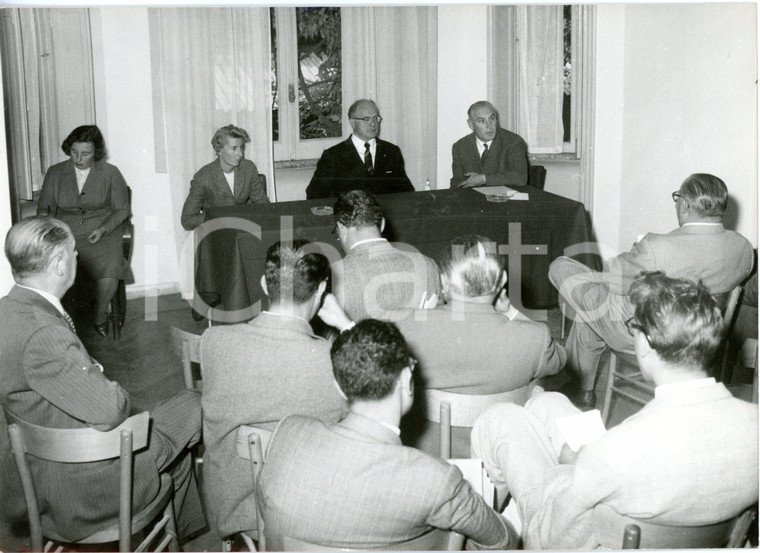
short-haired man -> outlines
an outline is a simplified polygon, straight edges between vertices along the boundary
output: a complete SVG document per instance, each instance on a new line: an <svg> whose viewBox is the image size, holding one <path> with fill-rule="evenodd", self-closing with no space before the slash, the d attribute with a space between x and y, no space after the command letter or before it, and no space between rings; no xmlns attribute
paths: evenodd
<svg viewBox="0 0 760 553"><path fill-rule="evenodd" d="M415 362L402 336L393 324L369 319L361 322L338 337L331 350L335 380L349 400L351 413L339 423L330 425L309 417L291 416L280 422L270 443L267 460L260 477L261 500L269 545L277 551L279 536L286 536L326 546L364 548L385 546L415 538L433 528L449 529L461 533L487 548L498 549L515 548L514 530L508 522L490 508L463 479L459 469L440 459L401 445L398 428L401 418L412 407L414 391L413 373Z"/></svg>
<svg viewBox="0 0 760 553"><path fill-rule="evenodd" d="M307 252L308 245L300 242L289 244L277 242L267 250L262 286L269 298L270 306L247 324L214 327L204 333L201 344L201 360L204 373L203 405L204 417L204 493L209 521L213 529L221 538L243 530L255 529L255 499L248 461L237 457L236 432L239 425L251 425L271 430L282 417L291 414L309 414L331 423L342 416L344 402L334 385L329 354L330 346L328 341L314 334L308 322L316 315L329 275L329 263L322 254Z"/></svg>
<svg viewBox="0 0 760 553"><path fill-rule="evenodd" d="M450 182L451 188L500 185L522 186L528 183L528 168L527 147L523 139L518 135L500 127L498 112L489 101L477 101L468 108L468 126L473 132L459 140L452 146L452 166L453 176Z"/></svg>
<svg viewBox="0 0 760 553"><path fill-rule="evenodd" d="M507 487L518 506L525 549L567 549L620 548L624 524L621 515L669 526L691 526L708 525L731 518L758 501L758 406L733 397L724 385L708 377L710 361L720 343L723 328L719 306L705 287L684 279L672 279L659 272L642 274L629 288L636 314L627 324L632 333L637 360L644 377L656 384L654 399L636 414L573 453L557 425L558 418L579 414L563 394L539 392L523 407L501 404L484 412L475 424L472 435L473 451L483 459L491 479L499 486Z"/></svg>
<svg viewBox="0 0 760 553"><path fill-rule="evenodd" d="M230 124L217 130L212 139L211 143L217 155L217 159L198 170L193 177L188 196L183 206L181 217L181 225L187 230L193 230L204 222L204 211L210 207L269 202L265 188L256 166L252 161L245 159L245 144L250 142L250 137L244 129Z"/></svg>
<svg viewBox="0 0 760 553"><path fill-rule="evenodd" d="M324 151L309 185L306 190L307 199L334 197L354 189L360 189L375 194L415 191L405 172L403 156L399 147L378 137L380 133L382 118L374 101L366 99L361 99L354 102L348 110L348 118L353 131L348 139Z"/></svg>
<svg viewBox="0 0 760 553"><path fill-rule="evenodd" d="M600 356L608 346L619 351L632 351L633 341L624 324L634 313L629 293L631 282L640 272L660 270L670 277L702 281L713 294L726 294L749 275L753 262L752 245L742 236L723 227L723 219L728 197L727 187L721 179L709 174L693 174L683 181L679 191L673 193L679 227L667 234L648 234L634 244L631 250L605 262L603 272L597 272L567 257L559 257L550 265L549 278L561 295L577 314L565 346L568 354L568 365L580 378L579 389L567 391L575 404L583 408L592 408L597 400L593 390Z"/></svg>
<svg viewBox="0 0 760 553"><path fill-rule="evenodd" d="M390 312L417 307L423 299L438 294L440 287L439 271L433 260L416 251L410 245L405 249L396 248L381 236L385 222L380 207L375 198L363 191L355 190L339 196L334 206L334 215L338 238L346 254L344 258L332 264L332 290L348 316L355 321L370 317L383 320L390 320Z"/></svg>
<svg viewBox="0 0 760 553"><path fill-rule="evenodd" d="M77 263L74 237L66 223L51 217L25 219L13 225L6 237L5 250L16 284L0 303L0 401L5 409L27 422L50 428L92 428L107 432L122 423L130 415L130 400L126 391L103 375L103 367L90 356L77 335L70 317L59 301L74 282ZM151 409L151 429L148 448L136 453L134 463L133 512L138 512L154 499L160 488L160 473L170 474L174 482L174 503L181 537L205 527L188 451L200 438L201 410L199 394L194 391L185 391ZM42 528L52 529L69 541L79 540L112 524L119 512L119 464L109 461L80 464L57 463L30 458L29 462L41 511Z"/></svg>

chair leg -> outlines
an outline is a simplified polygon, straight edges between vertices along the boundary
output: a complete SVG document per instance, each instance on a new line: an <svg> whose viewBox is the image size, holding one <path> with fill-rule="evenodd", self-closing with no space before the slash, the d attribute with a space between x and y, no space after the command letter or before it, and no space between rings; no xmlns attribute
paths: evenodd
<svg viewBox="0 0 760 553"><path fill-rule="evenodd" d="M617 365L617 358L614 352L610 351L610 357L608 365L607 378L603 406L601 415L605 427L608 425L611 408L612 395Z"/></svg>

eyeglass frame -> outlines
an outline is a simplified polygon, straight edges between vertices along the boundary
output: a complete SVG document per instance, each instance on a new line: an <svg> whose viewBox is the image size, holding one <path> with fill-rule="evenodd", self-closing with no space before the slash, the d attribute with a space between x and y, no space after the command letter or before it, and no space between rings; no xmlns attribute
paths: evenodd
<svg viewBox="0 0 760 553"><path fill-rule="evenodd" d="M370 122L374 122L381 123L383 119L382 116L378 115L377 116L357 117L352 117L349 119L363 121L364 123L369 124Z"/></svg>
<svg viewBox="0 0 760 553"><path fill-rule="evenodd" d="M675 191L671 193L671 196L675 204L676 203L678 199L683 197L680 191Z"/></svg>
<svg viewBox="0 0 760 553"><path fill-rule="evenodd" d="M641 324L637 322L635 316L631 316L633 317L628 318L624 323L630 336L635 337L633 329L637 330L644 335L651 348L651 343L647 334L644 328Z"/></svg>

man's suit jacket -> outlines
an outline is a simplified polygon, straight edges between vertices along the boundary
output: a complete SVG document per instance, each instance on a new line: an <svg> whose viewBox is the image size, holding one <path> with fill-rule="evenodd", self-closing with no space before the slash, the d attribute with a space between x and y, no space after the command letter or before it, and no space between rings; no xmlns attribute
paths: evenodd
<svg viewBox="0 0 760 553"><path fill-rule="evenodd" d="M265 189L256 167L252 161L243 159L234 170L234 196L223 173L219 159L204 166L193 176L189 194L183 206L181 217L182 226L187 230L192 230L204 222L204 211L210 207L269 202Z"/></svg>
<svg viewBox="0 0 760 553"><path fill-rule="evenodd" d="M55 307L36 292L15 286L0 302L0 399L4 407L20 418L31 423L52 428L78 428L91 427L104 431L116 427L128 417L130 405L127 392L102 374L100 365L90 357L84 346ZM30 458L29 462L40 506L43 530L55 529L64 537L75 541L103 528L118 514L118 480L119 460L77 464L56 463ZM144 507L159 491L159 474L151 455L135 455L133 501L135 510Z"/></svg>
<svg viewBox="0 0 760 553"><path fill-rule="evenodd" d="M452 166L453 176L449 184L453 187L466 179L465 173L472 172L486 174L486 185L508 185L519 186L526 185L528 181L528 168L527 147L523 139L518 135L504 129L499 128L494 139L491 144L485 164L481 164L481 157L478 151L475 132L470 134L457 141L452 147Z"/></svg>
<svg viewBox="0 0 760 553"><path fill-rule="evenodd" d="M734 398L724 385L719 383L686 391L676 396L657 396L639 412L582 449L574 465L560 465L546 472L541 485L541 500L537 512L529 513L523 523L523 536L526 549L591 549L599 546L600 526L612 511L658 524L673 525L706 525L730 518L758 500L758 406ZM619 547L619 543L602 545L608 547Z"/></svg>
<svg viewBox="0 0 760 553"><path fill-rule="evenodd" d="M510 534L504 520L489 507L464 480L459 469L440 459L401 445L399 438L391 429L372 419L351 413L340 424L327 425L315 419L298 416L287 417L279 425L272 439L259 481L265 522L270 532L328 546L375 547L404 541L421 535L432 527L455 530L490 548L499 549L508 547Z"/></svg>
<svg viewBox="0 0 760 553"><path fill-rule="evenodd" d="M358 189L374 194L415 191L405 172L403 156L399 147L387 141L376 139L376 152L373 175L369 174L350 137L347 140L325 150L322 155L306 192L307 199L337 197L343 193Z"/></svg>
<svg viewBox="0 0 760 553"><path fill-rule="evenodd" d="M334 385L329 341L315 335L307 322L295 318L278 316L263 312L248 324L214 327L204 333L201 344L201 357L204 386L202 398L204 417L204 490L207 514L212 528L222 537L244 530L256 529L255 499L249 461L237 457L236 435L239 425L250 425L272 430L280 419L291 414L313 415L329 422L336 422L342 417L344 401Z"/></svg>
<svg viewBox="0 0 760 553"><path fill-rule="evenodd" d="M393 311L417 308L424 293L428 297L440 292L440 278L436 263L431 259L418 252L410 252L395 248L385 239L357 244L345 257L332 265L332 290L345 312L352 320L358 321L369 317L384 320L393 320Z"/></svg>
<svg viewBox="0 0 760 553"><path fill-rule="evenodd" d="M512 321L489 304L453 302L430 310L416 310L404 319L396 322L418 361L418 368L415 374L416 383L423 388L473 395L490 394L510 391L527 385L536 378L556 374L564 365L567 357L563 347L552 340L548 326L542 323L518 320ZM404 443L435 455L439 449L439 426L425 419L423 400L419 395L410 413L404 418ZM452 457L470 456L470 428L453 428L452 433Z"/></svg>

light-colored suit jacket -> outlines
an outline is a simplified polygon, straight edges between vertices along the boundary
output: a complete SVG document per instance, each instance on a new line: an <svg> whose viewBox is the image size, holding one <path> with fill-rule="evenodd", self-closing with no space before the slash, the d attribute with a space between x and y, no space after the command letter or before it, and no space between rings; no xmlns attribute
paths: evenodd
<svg viewBox="0 0 760 553"><path fill-rule="evenodd" d="M453 176L450 182L452 187L466 179L466 173L471 172L486 174L486 185L508 185L519 186L526 185L528 180L528 166L527 147L523 139L518 135L504 129L499 128L494 139L491 144L486 162L482 164L476 141L476 135L472 133L457 141L452 147L452 168Z"/></svg>
<svg viewBox="0 0 760 553"><path fill-rule="evenodd" d="M234 170L234 195L224 175L218 159L204 166L193 176L189 194L183 206L181 217L182 226L187 230L192 230L204 222L204 210L216 206L229 206L241 204L264 203L269 202L263 183L259 175L258 170L252 161L243 159Z"/></svg>
<svg viewBox="0 0 760 553"><path fill-rule="evenodd" d="M0 399L4 407L26 422L53 428L80 428L91 427L105 431L116 427L128 417L130 405L127 392L102 374L100 365L92 359L79 339L56 308L36 292L15 286L0 302ZM78 540L107 526L118 513L119 459L92 463L70 464L49 462L30 457L29 461L41 511L43 530L56 529L59 534L71 540ZM154 459L149 454L139 454L135 456L133 500L135 512L145 506L157 494L159 487L159 473Z"/></svg>
<svg viewBox="0 0 760 553"><path fill-rule="evenodd" d="M489 507L464 480L459 469L440 459L401 445L399 438L392 430L371 419L352 413L338 424L327 425L315 419L296 416L286 418L279 425L270 443L267 459L260 477L264 519L269 532L323 545L360 547L375 547L404 541L421 535L432 527L455 530L491 548L500 549L509 545L509 532L504 520Z"/></svg>
<svg viewBox="0 0 760 553"><path fill-rule="evenodd" d="M348 316L355 321L371 318L383 320L390 320L397 316L394 312L404 309L413 309L419 306L423 294L429 297L440 292L440 277L436 263L431 259L416 251L403 251L383 239L357 245L347 253L345 257L332 265L332 291Z"/></svg>
<svg viewBox="0 0 760 553"><path fill-rule="evenodd" d="M706 525L731 518L758 500L758 406L734 398L723 384L713 384L677 395L657 396L639 412L582 449L574 465L560 465L548 471L543 478L541 507L523 522L523 536L526 549L590 549L598 546L619 547L619 544L600 543L599 536L605 530L598 525L605 523L611 511L658 524L673 525Z"/></svg>
<svg viewBox="0 0 760 553"><path fill-rule="evenodd" d="M201 343L201 362L204 386L202 398L205 453L204 458L204 490L208 519L213 529L222 537L243 530L256 529L255 498L249 460L237 458L236 435L239 425L250 425L272 430L280 419L290 414L309 414L330 422L338 421L343 413L344 403L333 382L329 341L315 335L307 322L295 318L278 316L263 312L248 324L214 327L204 333Z"/></svg>

